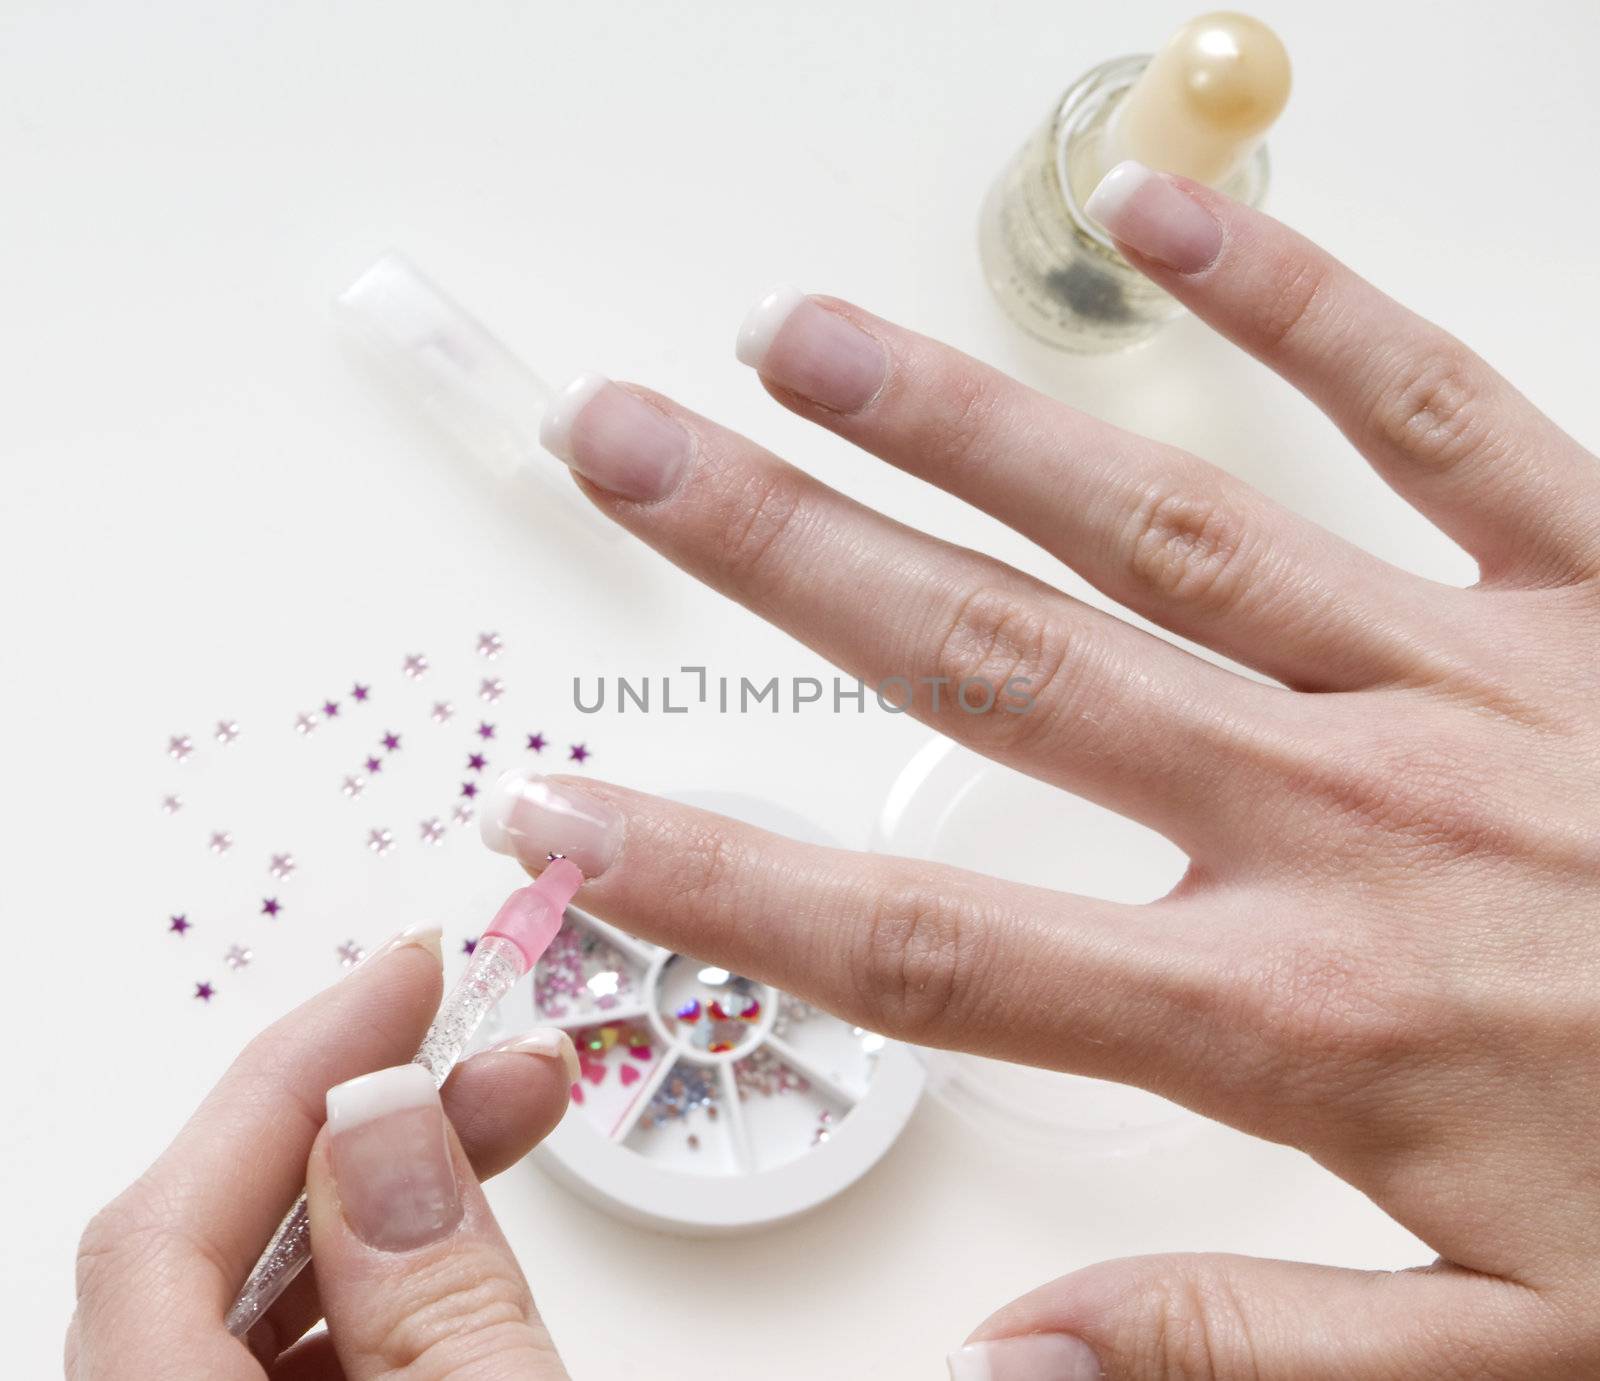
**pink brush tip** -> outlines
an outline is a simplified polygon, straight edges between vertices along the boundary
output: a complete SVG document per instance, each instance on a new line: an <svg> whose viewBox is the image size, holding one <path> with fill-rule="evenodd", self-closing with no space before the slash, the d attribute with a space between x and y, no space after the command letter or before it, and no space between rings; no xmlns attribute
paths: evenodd
<svg viewBox="0 0 1600 1381"><path fill-rule="evenodd" d="M525 972L533 967L555 937L561 926L565 909L584 881L581 871L567 859L555 859L535 882L512 893L499 910L485 935L506 938L517 946L523 956Z"/></svg>

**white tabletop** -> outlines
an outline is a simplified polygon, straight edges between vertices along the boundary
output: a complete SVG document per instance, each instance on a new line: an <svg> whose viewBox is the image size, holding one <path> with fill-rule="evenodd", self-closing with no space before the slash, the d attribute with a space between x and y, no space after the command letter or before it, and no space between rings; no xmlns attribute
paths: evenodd
<svg viewBox="0 0 1600 1381"><path fill-rule="evenodd" d="M472 723L478 631L504 634L503 763L527 730L595 749L587 770L646 788L727 789L775 798L849 842L864 842L889 785L928 732L889 716L579 716L570 676L663 674L689 663L736 675L830 674L819 660L641 549L561 540L442 451L336 344L326 302L374 254L399 244L552 379L586 366L653 385L757 437L848 492L940 534L984 547L1083 594L1082 583L987 520L782 413L731 355L732 333L747 302L775 280L836 293L949 341L1120 423L1189 446L1381 555L1443 579L1470 580L1470 565L1381 486L1309 405L1191 321L1127 357L1058 358L1020 336L991 304L977 271L973 223L984 188L1070 79L1106 56L1153 47L1195 7L1172 3L966 5L904 0L694 4L45 4L11 0L0 19L0 276L6 680L4 824L13 1115L2 1120L9 1223L0 1274L23 1376L49 1373L71 1302L72 1247L86 1217L148 1162L250 1032L338 973L331 947L434 913L458 939L516 874L460 830L418 864L416 783L347 803L335 780L394 716L442 780L461 741L421 734L435 687ZM1024 1288L1109 1255L1211 1248L1380 1267L1424 1262L1427 1251L1299 1154L1205 1126L1178 1151L1120 1158L1019 1149L929 1102L875 1174L803 1222L736 1241L683 1241L627 1228L519 1166L491 1194L575 1376L932 1377L968 1327ZM1296 93L1274 141L1272 209L1477 346L1579 436L1600 437L1593 367L1596 94L1586 66L1600 41L1600 9L1586 4L1410 6L1353 1L1262 5L1296 60ZM375 701L301 741L289 721L361 677ZM239 904L266 890L269 850L298 858L278 924ZM394 855L377 861L362 842L379 825L396 832ZM432 657L431 682L399 675L405 652ZM162 750L182 731L198 751L180 768ZM257 957L237 974L219 956L238 939ZM204 923L182 939L164 933L168 912ZM221 860L204 847L213 827L237 839ZM210 738L224 716L242 727L231 748Z"/></svg>

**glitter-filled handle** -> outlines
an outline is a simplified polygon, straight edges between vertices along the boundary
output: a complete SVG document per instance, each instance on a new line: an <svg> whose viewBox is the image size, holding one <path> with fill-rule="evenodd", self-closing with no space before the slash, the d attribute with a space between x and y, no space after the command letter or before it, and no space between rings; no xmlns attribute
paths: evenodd
<svg viewBox="0 0 1600 1381"><path fill-rule="evenodd" d="M437 1088L444 1082L485 1016L507 995L525 969L522 953L515 944L496 935L481 939L468 966L440 1008L413 1061L428 1069ZM307 1197L303 1192L278 1226L227 1315L226 1326L233 1336L243 1337L311 1259L309 1211Z"/></svg>

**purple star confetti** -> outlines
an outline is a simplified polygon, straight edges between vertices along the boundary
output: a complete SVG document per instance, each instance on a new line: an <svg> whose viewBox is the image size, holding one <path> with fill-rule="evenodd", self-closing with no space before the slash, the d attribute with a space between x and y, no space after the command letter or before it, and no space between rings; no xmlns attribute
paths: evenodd
<svg viewBox="0 0 1600 1381"><path fill-rule="evenodd" d="M188 921L185 913L171 916L167 928L169 932L182 936L191 928L192 923Z"/></svg>
<svg viewBox="0 0 1600 1381"><path fill-rule="evenodd" d="M233 845L232 834L224 830L220 830L210 833L208 845L212 853L219 855L226 853Z"/></svg>
<svg viewBox="0 0 1600 1381"><path fill-rule="evenodd" d="M383 765L382 760L373 755L365 759L364 765L366 770L370 774L374 774L381 771Z"/></svg>
<svg viewBox="0 0 1600 1381"><path fill-rule="evenodd" d="M361 962L366 956L365 951L353 939L345 942L337 947L336 952L343 967L352 968Z"/></svg>
<svg viewBox="0 0 1600 1381"><path fill-rule="evenodd" d="M548 741L542 733L532 733L527 735L527 750L541 754Z"/></svg>
<svg viewBox="0 0 1600 1381"><path fill-rule="evenodd" d="M490 660L495 659L503 649L504 643L500 635L494 632L486 632L479 635L477 641L477 651L480 656Z"/></svg>
<svg viewBox="0 0 1600 1381"><path fill-rule="evenodd" d="M480 772L483 771L487 764L487 759L482 753L474 752L467 757L467 769Z"/></svg>
<svg viewBox="0 0 1600 1381"><path fill-rule="evenodd" d="M350 694L351 698L359 703L364 702L369 698L370 692L370 686L358 682L353 684Z"/></svg>
<svg viewBox="0 0 1600 1381"><path fill-rule="evenodd" d="M485 741L492 740L495 736L495 726L491 723L481 721L476 731L479 738Z"/></svg>
<svg viewBox="0 0 1600 1381"><path fill-rule="evenodd" d="M237 971L249 966L253 959L253 951L248 947L235 943L225 953L223 957L224 962L230 969Z"/></svg>
<svg viewBox="0 0 1600 1381"><path fill-rule="evenodd" d="M388 829L380 828L370 830L367 839L367 848L379 856L383 856L390 850L393 844L393 835Z"/></svg>
<svg viewBox="0 0 1600 1381"><path fill-rule="evenodd" d="M496 703L504 694L504 684L500 678L484 678L480 681L479 692L479 697L489 703Z"/></svg>
<svg viewBox="0 0 1600 1381"><path fill-rule="evenodd" d="M360 796L365 788L365 779L358 775L347 775L342 779L341 788L342 792L346 797L354 799Z"/></svg>
<svg viewBox="0 0 1600 1381"><path fill-rule="evenodd" d="M161 810L168 815L173 815L182 809L183 803L181 797L175 794L171 794L161 797Z"/></svg>
<svg viewBox="0 0 1600 1381"><path fill-rule="evenodd" d="M169 738L167 749L168 755L181 764L193 753L193 741L188 735L174 735Z"/></svg>
<svg viewBox="0 0 1600 1381"><path fill-rule="evenodd" d="M211 983L202 981L194 984L194 998L204 1002L209 1003L215 994L215 989Z"/></svg>
<svg viewBox="0 0 1600 1381"><path fill-rule="evenodd" d="M470 956L474 953L477 945L477 937L469 937L463 940L462 947L463 954Z"/></svg>
<svg viewBox="0 0 1600 1381"><path fill-rule="evenodd" d="M472 799L478 794L478 787L476 783L469 780L462 782L459 795L463 798Z"/></svg>
<svg viewBox="0 0 1600 1381"><path fill-rule="evenodd" d="M276 897L264 898L260 909L261 914L273 918L277 917L281 910L281 904Z"/></svg>
<svg viewBox="0 0 1600 1381"><path fill-rule="evenodd" d="M409 654L402 661L402 671L409 679L416 680L421 678L430 669L430 664L426 656L422 654Z"/></svg>
<svg viewBox="0 0 1600 1381"><path fill-rule="evenodd" d="M474 817L473 807L464 800L456 804L452 811L452 819L458 825L464 825L470 822Z"/></svg>
<svg viewBox="0 0 1600 1381"><path fill-rule="evenodd" d="M318 715L313 712L302 712L294 719L294 727L297 734L304 736L309 734L317 728L320 722Z"/></svg>
<svg viewBox="0 0 1600 1381"><path fill-rule="evenodd" d="M338 716L340 711L340 702L330 699L325 701L322 706L322 714L325 719L331 719Z"/></svg>
<svg viewBox="0 0 1600 1381"><path fill-rule="evenodd" d="M275 854L270 855L269 866L269 872L275 877L281 880L289 878L296 871L297 865L291 853Z"/></svg>
<svg viewBox="0 0 1600 1381"><path fill-rule="evenodd" d="M419 836L422 843L437 845L441 843L445 834L445 827L437 817L431 817L420 822L419 829Z"/></svg>
<svg viewBox="0 0 1600 1381"><path fill-rule="evenodd" d="M448 702L434 702L431 712L431 717L435 723L443 724L449 721L455 713L453 705Z"/></svg>
<svg viewBox="0 0 1600 1381"><path fill-rule="evenodd" d="M240 733L240 727L237 721L227 720L219 720L214 729L214 737L218 743L225 746L233 743Z"/></svg>
<svg viewBox="0 0 1600 1381"><path fill-rule="evenodd" d="M591 755L591 751L582 743L570 746L569 759L583 765Z"/></svg>
<svg viewBox="0 0 1600 1381"><path fill-rule="evenodd" d="M386 731L381 740L382 747L388 752L393 752L399 750L401 743L401 737L392 731Z"/></svg>

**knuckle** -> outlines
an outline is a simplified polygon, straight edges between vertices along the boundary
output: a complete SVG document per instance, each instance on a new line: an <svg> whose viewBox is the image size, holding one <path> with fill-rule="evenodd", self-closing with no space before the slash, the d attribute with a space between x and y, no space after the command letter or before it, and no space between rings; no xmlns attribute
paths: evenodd
<svg viewBox="0 0 1600 1381"><path fill-rule="evenodd" d="M1251 567L1255 564L1247 542L1245 524L1221 503L1192 492L1162 489L1147 491L1130 516L1126 533L1127 565L1138 586L1162 602L1176 602L1220 613L1235 605L1250 585Z"/></svg>
<svg viewBox="0 0 1600 1381"><path fill-rule="evenodd" d="M1131 1350L1139 1360L1138 1374L1158 1375L1176 1381L1217 1381L1221 1378L1247 1378L1261 1375L1242 1310L1225 1270L1202 1258L1185 1261L1152 1260L1138 1270L1129 1292L1139 1339Z"/></svg>
<svg viewBox="0 0 1600 1381"><path fill-rule="evenodd" d="M491 1262L472 1259L480 1254L465 1251L413 1276L405 1309L381 1322L363 1350L382 1369L380 1374L422 1378L475 1374L491 1360L521 1356L533 1345L536 1335L530 1326L531 1302L525 1287Z"/></svg>
<svg viewBox="0 0 1600 1381"><path fill-rule="evenodd" d="M1256 324L1257 349L1270 353L1285 349L1312 322L1329 279L1329 266L1314 255L1288 254L1281 258L1271 271Z"/></svg>
<svg viewBox="0 0 1600 1381"><path fill-rule="evenodd" d="M888 885L872 899L859 930L858 953L852 968L859 983L858 1004L876 1030L913 1040L933 1033L952 1016L964 984L971 982L973 938L961 905L938 896L912 881Z"/></svg>
<svg viewBox="0 0 1600 1381"><path fill-rule="evenodd" d="M1464 347L1448 342L1402 363L1391 385L1380 390L1372 410L1371 427L1383 444L1436 471L1447 472L1478 449L1487 439L1480 420L1483 413L1478 401L1481 392L1476 361Z"/></svg>
<svg viewBox="0 0 1600 1381"><path fill-rule="evenodd" d="M963 596L941 629L932 659L935 675L954 689L953 700L963 696L962 687L981 685L993 698L992 710L1013 687L1028 698L1030 713L988 712L969 716L974 721L982 720L988 739L1004 738L1002 746L1019 750L1047 729L1055 717L1039 710L1057 697L1052 692L1073 651L1073 636L1038 602L1016 592L981 584Z"/></svg>
<svg viewBox="0 0 1600 1381"><path fill-rule="evenodd" d="M746 588L764 579L799 522L804 509L802 485L797 475L782 465L758 466L729 499L720 543L722 567L735 586Z"/></svg>

